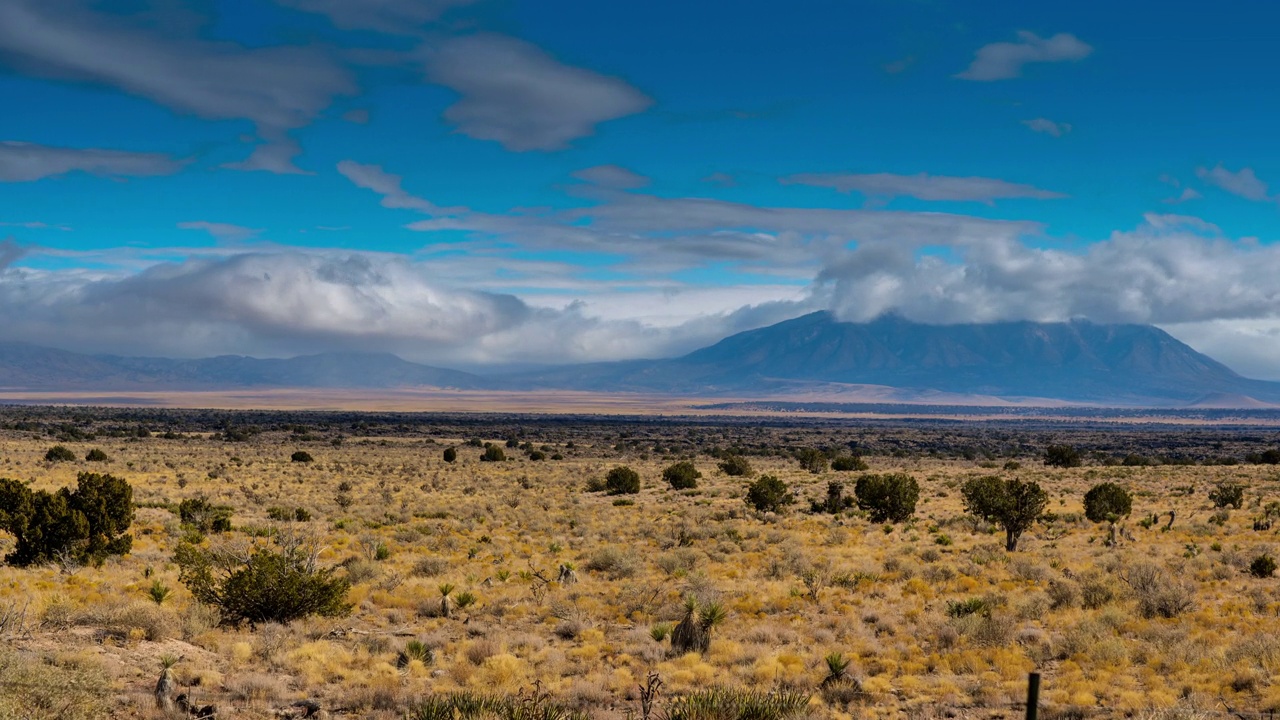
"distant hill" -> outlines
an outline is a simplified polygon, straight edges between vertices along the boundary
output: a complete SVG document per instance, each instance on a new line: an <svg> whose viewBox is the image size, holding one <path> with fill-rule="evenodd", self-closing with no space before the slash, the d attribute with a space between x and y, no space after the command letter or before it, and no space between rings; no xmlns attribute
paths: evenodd
<svg viewBox="0 0 1280 720"><path fill-rule="evenodd" d="M872 393L885 398L976 397L987 403L1023 398L1129 406L1259 407L1280 402L1280 383L1247 379L1154 327L1128 324L1003 322L986 324L928 325L888 316L866 323L839 322L831 313L821 312L735 335L679 358L571 365L540 371L487 376L408 362L390 354L337 353L278 359L226 356L194 360L92 356L16 343L0 343L0 389L55 390L184 390L286 387L373 388L427 387L521 391L547 389L737 397L854 395Z"/></svg>
<svg viewBox="0 0 1280 720"><path fill-rule="evenodd" d="M472 389L486 386L487 381L472 374L409 362L391 354L365 353L338 353L303 356L287 359L259 359L241 356L225 356L193 360L85 355L17 343L0 343L0 388L44 390L132 390L265 388L273 387L360 388L430 387Z"/></svg>
<svg viewBox="0 0 1280 720"><path fill-rule="evenodd" d="M1127 405L1192 403L1212 394L1220 400L1231 395L1244 403L1280 401L1280 384L1247 379L1155 327L1127 324L1005 322L985 324L927 325L889 315L868 323L840 322L829 312L818 312L760 329L743 332L677 359L579 365L517 377L516 385L717 394L801 389L816 383L843 383L1001 397L1034 397Z"/></svg>

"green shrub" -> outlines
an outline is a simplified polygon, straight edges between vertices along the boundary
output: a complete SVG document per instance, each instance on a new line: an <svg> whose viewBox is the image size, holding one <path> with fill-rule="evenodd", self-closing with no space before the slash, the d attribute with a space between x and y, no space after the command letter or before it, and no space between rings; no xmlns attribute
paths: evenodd
<svg viewBox="0 0 1280 720"><path fill-rule="evenodd" d="M1107 522L1113 523L1130 514L1132 506L1132 496L1126 489L1114 483L1106 482L1094 486L1086 494L1084 498L1085 515L1091 521L1096 523Z"/></svg>
<svg viewBox="0 0 1280 720"><path fill-rule="evenodd" d="M673 699L668 705L664 716L665 720L789 720L807 717L811 696L803 692L783 689L770 691L717 688L695 692L686 696Z"/></svg>
<svg viewBox="0 0 1280 720"><path fill-rule="evenodd" d="M1264 553L1253 560L1250 565L1250 574L1259 578L1269 578L1273 576L1277 568L1277 563L1275 559L1268 554Z"/></svg>
<svg viewBox="0 0 1280 720"><path fill-rule="evenodd" d="M785 482L772 475L763 475L748 487L746 502L757 510L764 512L778 512L788 505L794 502L794 498Z"/></svg>
<svg viewBox="0 0 1280 720"><path fill-rule="evenodd" d="M65 561L100 563L108 556L128 554L132 546L132 536L124 533L132 523L134 512L131 486L123 479L97 473L79 473L76 490L64 488L55 493L33 490L17 480L0 479L0 528L14 536L17 546L5 559L10 564L24 566L42 562Z"/></svg>
<svg viewBox="0 0 1280 720"><path fill-rule="evenodd" d="M611 495L626 494L635 494L640 492L640 479L637 472L626 466L617 466L609 471L605 480L605 486L607 493Z"/></svg>
<svg viewBox="0 0 1280 720"><path fill-rule="evenodd" d="M869 474L859 477L854 489L858 507L867 512L871 521L876 523L889 522L895 523L908 521L914 513L919 494L919 486L914 478L904 473L894 473L882 475Z"/></svg>
<svg viewBox="0 0 1280 720"><path fill-rule="evenodd" d="M277 536L272 546L257 546L246 556L232 550L206 549L187 543L180 544L173 559L180 569L180 578L197 600L218 610L222 624L277 622L284 623L313 615L336 617L348 615L352 607L345 599L351 582L338 574L336 568L318 568L314 549L292 539L283 540Z"/></svg>
<svg viewBox="0 0 1280 720"><path fill-rule="evenodd" d="M519 696L501 696L481 694L467 691L449 694L430 694L410 705L405 717L410 720L589 720L586 711L569 708L551 701L546 694L533 693Z"/></svg>
<svg viewBox="0 0 1280 720"><path fill-rule="evenodd" d="M687 489L697 488L697 480L703 476L692 462L683 461L671 465L663 470L663 479L675 490Z"/></svg>
<svg viewBox="0 0 1280 720"><path fill-rule="evenodd" d="M754 474L754 470L747 459L736 455L731 455L726 457L718 463L718 467L725 475L737 477L750 477Z"/></svg>
<svg viewBox="0 0 1280 720"><path fill-rule="evenodd" d="M215 506L206 498L200 496L184 499L179 505L179 516L181 521L203 534L214 532L227 532L231 530L231 508L224 506Z"/></svg>
<svg viewBox="0 0 1280 720"><path fill-rule="evenodd" d="M1059 467L1064 468L1077 467L1082 464L1082 458L1078 450L1072 446L1068 445L1051 445L1046 448L1043 458L1045 466Z"/></svg>
<svg viewBox="0 0 1280 720"><path fill-rule="evenodd" d="M452 463L456 462L458 456L457 451L454 447L448 447L443 452L443 460L447 463Z"/></svg>
<svg viewBox="0 0 1280 720"><path fill-rule="evenodd" d="M76 459L74 452L62 445L55 445L48 450L45 455L45 460L51 462L70 462Z"/></svg>
<svg viewBox="0 0 1280 720"><path fill-rule="evenodd" d="M298 463L308 463L313 462L313 458L308 451L299 450L291 454L291 462Z"/></svg>
<svg viewBox="0 0 1280 720"><path fill-rule="evenodd" d="M802 448L794 452L794 456L801 468L813 474L819 474L826 471L830 465L826 454L821 451L811 448Z"/></svg>
<svg viewBox="0 0 1280 720"><path fill-rule="evenodd" d="M1245 486L1241 483L1230 481L1221 481L1209 493L1209 497L1215 508L1233 507L1238 510L1243 507Z"/></svg>
<svg viewBox="0 0 1280 720"><path fill-rule="evenodd" d="M834 471L845 472L864 471L868 469L868 465L861 457L853 455L846 455L837 457L831 461L831 467Z"/></svg>
<svg viewBox="0 0 1280 720"><path fill-rule="evenodd" d="M482 462L502 462L506 460L506 456L504 451L499 445L489 445L485 450L480 459Z"/></svg>
<svg viewBox="0 0 1280 720"><path fill-rule="evenodd" d="M86 455L85 460L89 462L109 462L109 456L101 449L93 448Z"/></svg>

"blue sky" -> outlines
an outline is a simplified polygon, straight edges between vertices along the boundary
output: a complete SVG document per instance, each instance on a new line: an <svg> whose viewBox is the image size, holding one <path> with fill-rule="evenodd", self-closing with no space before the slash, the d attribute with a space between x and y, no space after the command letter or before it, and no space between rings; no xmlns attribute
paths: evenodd
<svg viewBox="0 0 1280 720"><path fill-rule="evenodd" d="M189 356L229 353L284 355L338 349L375 349L454 366L626 358L680 353L732 333L824 308L855 321L894 311L925 322L1070 319L1154 323L1249 375L1280 378L1280 250L1276 246L1280 167L1273 74L1280 61L1272 32L1280 13L1268 3L1052 3L916 1L626 3L496 0L0 0L0 194L0 306L7 338L95 352Z"/></svg>

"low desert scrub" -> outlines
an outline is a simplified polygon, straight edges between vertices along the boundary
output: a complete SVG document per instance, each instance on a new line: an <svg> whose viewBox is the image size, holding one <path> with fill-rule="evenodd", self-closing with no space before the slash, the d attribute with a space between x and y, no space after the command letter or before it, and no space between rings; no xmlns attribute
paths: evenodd
<svg viewBox="0 0 1280 720"><path fill-rule="evenodd" d="M77 658L39 657L6 650L0 650L0 720L96 720L107 715L110 684L104 671L90 662Z"/></svg>

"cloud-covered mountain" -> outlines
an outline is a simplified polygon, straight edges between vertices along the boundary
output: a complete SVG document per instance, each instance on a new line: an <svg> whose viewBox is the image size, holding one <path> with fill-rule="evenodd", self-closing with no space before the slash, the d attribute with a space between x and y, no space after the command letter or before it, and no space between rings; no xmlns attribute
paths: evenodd
<svg viewBox="0 0 1280 720"><path fill-rule="evenodd" d="M1129 324L1003 322L986 324L924 325L890 315L865 323L840 322L830 312L818 312L756 330L739 333L679 358L571 365L541 371L485 376L415 364L388 354L323 354L274 361L234 356L195 360L90 356L20 344L0 344L0 388L45 390L206 389L290 387L371 388L435 387L519 391L541 389L660 393L696 396L729 395L743 397L829 390L839 386L875 385L921 391L1014 398L1040 398L1119 405L1181 405L1232 398L1238 406L1280 401L1280 383L1247 379L1153 326Z"/></svg>

